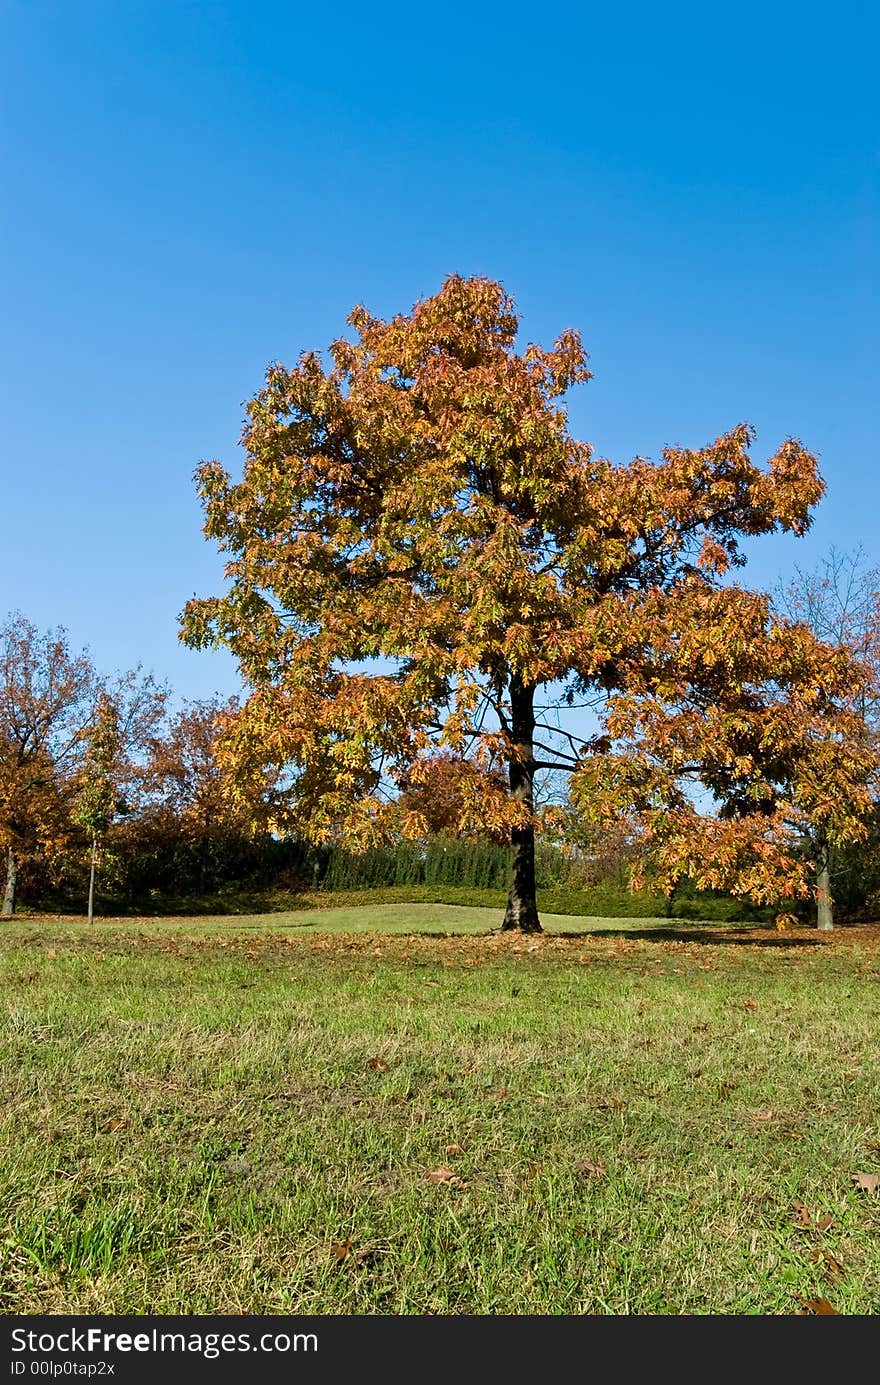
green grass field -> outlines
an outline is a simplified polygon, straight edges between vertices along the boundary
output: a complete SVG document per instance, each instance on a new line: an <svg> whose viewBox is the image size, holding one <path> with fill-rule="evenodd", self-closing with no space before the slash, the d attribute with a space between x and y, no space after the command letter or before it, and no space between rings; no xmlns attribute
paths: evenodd
<svg viewBox="0 0 880 1385"><path fill-rule="evenodd" d="M880 1193L856 1183L854 1173L880 1174L880 947L875 929L788 933L642 919L545 918L546 937L499 936L497 911L424 904L221 919L71 921L22 918L0 929L3 988L2 1309L5 1313L510 1314L799 1314L823 1299L841 1314L876 1314L880 1308Z"/></svg>

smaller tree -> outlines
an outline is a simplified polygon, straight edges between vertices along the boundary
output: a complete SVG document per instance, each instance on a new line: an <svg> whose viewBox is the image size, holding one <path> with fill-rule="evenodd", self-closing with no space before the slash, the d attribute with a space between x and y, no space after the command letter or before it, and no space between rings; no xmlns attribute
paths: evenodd
<svg viewBox="0 0 880 1385"><path fill-rule="evenodd" d="M255 792L255 803L245 806L222 761L222 737L224 728L237 709L237 698L222 701L217 696L205 701L186 702L178 713L171 718L165 733L152 739L144 781L149 793L151 814L177 824L186 836L195 839L222 837L231 831L237 834L247 829L256 815L265 785L249 785Z"/></svg>
<svg viewBox="0 0 880 1385"><path fill-rule="evenodd" d="M750 901L783 909L815 892L821 900L826 862L819 854L808 860L801 847L809 825L830 845L842 846L862 840L867 831L875 757L854 704L866 673L849 649L819 640L810 628L775 614L769 596L732 587L698 596L713 607L689 626L678 621L654 624L648 678L638 691L612 700L599 757L572 781L572 802L587 826L626 822L661 887L670 892L683 877L700 888L725 891Z"/></svg>
<svg viewBox="0 0 880 1385"><path fill-rule="evenodd" d="M86 751L78 779L73 819L88 835L90 850L89 890L87 915L90 923L93 919L96 869L100 850L116 820L134 812L143 800L146 775L145 759L148 748L163 716L167 693L150 675L143 676L139 669L119 677L111 688L104 687L98 698L94 718L85 735Z"/></svg>
<svg viewBox="0 0 880 1385"><path fill-rule="evenodd" d="M82 780L73 816L76 823L86 831L90 838L91 848L87 915L89 924L93 921L95 876L99 843L106 835L115 817L125 806L119 795L117 783L120 746L119 711L110 696L105 693L100 696L94 724L89 733L88 748L82 772Z"/></svg>
<svg viewBox="0 0 880 1385"><path fill-rule="evenodd" d="M845 699L852 722L851 735L873 761L873 773L869 778L875 798L880 767L880 568L870 565L861 545L848 554L833 547L813 571L796 567L790 583L778 587L774 594L776 607L790 620L809 627L818 639L852 655L857 672ZM804 822L805 847L816 864L817 927L829 931L834 925L834 890L835 860L852 856L852 838L835 844L821 818Z"/></svg>
<svg viewBox="0 0 880 1385"><path fill-rule="evenodd" d="M216 696L206 701L187 701L150 740L143 776L143 803L137 814L127 820L124 834L129 884L134 891L158 888L178 893L205 892L252 869L262 852L257 840L268 835L272 817L273 775L261 772L242 777L231 774L225 760L225 731L238 706L235 698L224 701Z"/></svg>
<svg viewBox="0 0 880 1385"><path fill-rule="evenodd" d="M86 742L86 733L94 715L98 686L97 674L87 653L71 654L66 632L60 628L43 633L19 612L12 613L0 629L0 844L6 855L6 876L2 915L9 916L14 913L21 862L61 851L69 845L71 836L70 805Z"/></svg>

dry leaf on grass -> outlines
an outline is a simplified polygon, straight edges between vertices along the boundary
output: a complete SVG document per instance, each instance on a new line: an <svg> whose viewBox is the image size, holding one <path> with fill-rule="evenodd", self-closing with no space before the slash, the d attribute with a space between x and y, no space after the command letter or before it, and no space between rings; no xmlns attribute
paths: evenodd
<svg viewBox="0 0 880 1385"><path fill-rule="evenodd" d="M329 1254L340 1265L348 1261L357 1266L368 1266L373 1263L376 1258L375 1250L365 1249L357 1250L349 1237L344 1240L331 1244Z"/></svg>
<svg viewBox="0 0 880 1385"><path fill-rule="evenodd" d="M459 1155L464 1153L463 1147L456 1143L446 1144L444 1151L448 1155Z"/></svg>
<svg viewBox="0 0 880 1385"><path fill-rule="evenodd" d="M368 1060L368 1066L372 1069L379 1071L386 1071L388 1066L386 1062L379 1057L373 1057Z"/></svg>
<svg viewBox="0 0 880 1385"><path fill-rule="evenodd" d="M438 1168L424 1171L424 1176L427 1181L438 1184L452 1185L462 1187L467 1186L453 1170L443 1167Z"/></svg>
<svg viewBox="0 0 880 1385"><path fill-rule="evenodd" d="M839 1277L843 1272L843 1266L839 1260L828 1250L818 1246L813 1246L810 1257L813 1264L818 1264L822 1263L833 1278Z"/></svg>
<svg viewBox="0 0 880 1385"><path fill-rule="evenodd" d="M585 1178L593 1178L599 1179L607 1177L607 1170L600 1164L585 1160L575 1162L573 1166L573 1172L578 1176Z"/></svg>
<svg viewBox="0 0 880 1385"><path fill-rule="evenodd" d="M839 1310L835 1309L827 1299L822 1297L812 1299L799 1298L808 1314L823 1315L839 1315Z"/></svg>
<svg viewBox="0 0 880 1385"><path fill-rule="evenodd" d="M800 1228L807 1228L811 1227L812 1222L809 1208L802 1201L795 1201L793 1205L795 1213L795 1224Z"/></svg>
<svg viewBox="0 0 880 1385"><path fill-rule="evenodd" d="M880 1189L880 1175L862 1171L852 1173L851 1178L858 1188L868 1192L873 1193Z"/></svg>

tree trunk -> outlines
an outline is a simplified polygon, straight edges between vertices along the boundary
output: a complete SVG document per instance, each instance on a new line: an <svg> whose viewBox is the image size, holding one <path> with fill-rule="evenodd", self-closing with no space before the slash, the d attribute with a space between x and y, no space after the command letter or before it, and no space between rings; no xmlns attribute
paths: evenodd
<svg viewBox="0 0 880 1385"><path fill-rule="evenodd" d="M817 911L817 929L828 932L834 928L833 913L833 903L830 880L830 851L827 839L824 834L820 836L816 859Z"/></svg>
<svg viewBox="0 0 880 1385"><path fill-rule="evenodd" d="M94 892L96 866L97 846L97 837L93 836L92 844L89 887L88 902L88 910L87 920L90 925L93 920Z"/></svg>
<svg viewBox="0 0 880 1385"><path fill-rule="evenodd" d="M17 879L17 864L13 848L9 846L7 853L7 875L2 910L2 917L9 917L13 915L15 906Z"/></svg>
<svg viewBox="0 0 880 1385"><path fill-rule="evenodd" d="M511 885L501 930L534 933L542 931L537 909L535 869L535 839L533 826L529 824L511 830L512 862ZM519 675L513 674L510 683L511 711L511 731L514 744L514 756L509 763L509 780L512 799L523 805L531 815L533 808L534 757L533 753L534 717L534 685L525 684Z"/></svg>

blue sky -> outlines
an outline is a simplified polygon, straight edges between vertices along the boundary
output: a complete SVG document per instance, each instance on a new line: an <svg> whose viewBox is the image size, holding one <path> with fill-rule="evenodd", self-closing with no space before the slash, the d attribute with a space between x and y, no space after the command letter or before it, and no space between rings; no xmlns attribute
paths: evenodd
<svg viewBox="0 0 880 1385"><path fill-rule="evenodd" d="M698 445L745 418L757 426L759 459L792 434L819 453L828 491L808 538L756 542L743 579L767 587L829 549L862 546L879 563L878 397L878 9L867 4L593 5L443 4L432 9L339 5L3 0L2 11L2 387L0 613L19 608L41 627L61 623L106 671L142 663L188 698L237 688L229 657L185 650L177 640L177 617L187 598L219 590L220 559L203 537L191 472L206 457L238 467L242 402L259 388L266 362L328 345L356 301L383 315L407 309L453 272L498 277L518 300L524 340L550 341L566 325L582 331L596 377L571 399L571 430L614 459L656 454L665 443Z"/></svg>

